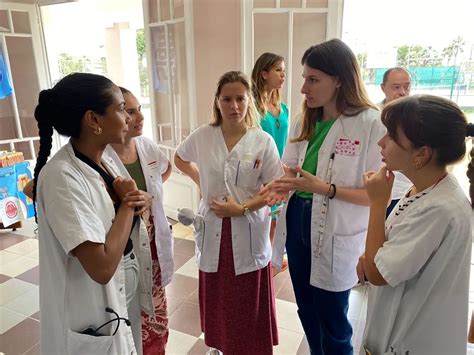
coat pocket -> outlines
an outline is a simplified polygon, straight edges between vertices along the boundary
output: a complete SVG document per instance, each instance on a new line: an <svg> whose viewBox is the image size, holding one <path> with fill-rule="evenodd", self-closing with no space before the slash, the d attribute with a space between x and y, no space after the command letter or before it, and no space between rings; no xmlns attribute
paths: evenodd
<svg viewBox="0 0 474 355"><path fill-rule="evenodd" d="M347 156L349 155L336 154L335 156L333 168L333 176L332 181L337 185L341 185L341 187L351 187L356 186L358 181L363 179L361 174L360 178L358 175L359 169L360 156L355 155Z"/></svg>
<svg viewBox="0 0 474 355"><path fill-rule="evenodd" d="M79 333L68 329L67 334L67 355L81 355L85 354L92 355L101 355L108 354L110 350L113 340L113 336L95 336Z"/></svg>
<svg viewBox="0 0 474 355"><path fill-rule="evenodd" d="M269 219L263 222L259 222L249 223L250 245L251 252L254 257L266 257L270 253L271 249L271 245L269 235Z"/></svg>
<svg viewBox="0 0 474 355"><path fill-rule="evenodd" d="M236 169L235 184L236 186L244 188L256 188L258 183L259 178L261 173L261 166L255 166L255 163L251 162L242 161L238 161Z"/></svg>
<svg viewBox="0 0 474 355"><path fill-rule="evenodd" d="M333 235L333 255L331 271L337 277L346 277L353 274L356 278L356 268L359 257L363 254L365 243L366 230L354 235Z"/></svg>
<svg viewBox="0 0 474 355"><path fill-rule="evenodd" d="M201 253L203 252L204 248L204 244L206 229L206 223L203 218L201 224L200 222L200 226L197 230L195 227L195 234L194 232L195 237L196 249Z"/></svg>

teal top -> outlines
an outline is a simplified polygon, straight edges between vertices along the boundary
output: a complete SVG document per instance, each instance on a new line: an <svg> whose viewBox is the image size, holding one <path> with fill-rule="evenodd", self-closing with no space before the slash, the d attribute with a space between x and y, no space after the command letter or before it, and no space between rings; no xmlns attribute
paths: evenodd
<svg viewBox="0 0 474 355"><path fill-rule="evenodd" d="M260 124L262 129L266 132L270 134L273 138L276 144L279 154L281 159L287 141L289 120L288 119L288 109L286 105L282 102L280 104L280 113L278 117L276 117L269 111L267 111L266 115L262 117Z"/></svg>
<svg viewBox="0 0 474 355"><path fill-rule="evenodd" d="M318 121L316 124L314 133L311 139L308 144L305 156L305 159L302 166L302 169L314 175L316 174L317 167L318 161L318 157L319 151L329 131L336 120L337 119L332 119L325 121ZM295 193L299 196L306 199L312 199L313 195L312 193L304 191L296 191Z"/></svg>

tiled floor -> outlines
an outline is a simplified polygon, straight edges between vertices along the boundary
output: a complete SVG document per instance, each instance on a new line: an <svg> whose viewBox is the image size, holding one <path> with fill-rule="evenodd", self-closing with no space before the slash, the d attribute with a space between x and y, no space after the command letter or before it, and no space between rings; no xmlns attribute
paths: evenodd
<svg viewBox="0 0 474 355"><path fill-rule="evenodd" d="M38 246L33 223L29 224L15 232L7 231L0 231L0 353L11 354L38 354L39 330L38 261ZM171 331L167 348L167 354L205 354L207 348L204 343L199 321L197 268L194 257L194 244L191 230L179 224L174 226L175 246L175 274L173 282L167 287L167 293ZM274 283L280 341L280 345L274 348L275 354L310 354L297 315L293 291L288 271L275 276ZM364 323L363 312L366 302L365 288L354 290L351 297L350 317L354 325L354 343L358 347Z"/></svg>
<svg viewBox="0 0 474 355"><path fill-rule="evenodd" d="M38 249L33 222L15 232L7 231L0 231L0 354L39 354ZM194 244L191 230L181 225L174 226L175 245L175 276L173 281L167 288L170 324L170 335L166 354L205 354L207 348L204 343L199 321L197 268L194 259ZM310 354L296 311L296 306L290 278L287 271L275 276L274 282L280 343L274 350L274 354ZM365 321L365 315L367 302L366 289L362 287L353 290L350 297L349 316L354 328L353 340L355 349L359 348Z"/></svg>

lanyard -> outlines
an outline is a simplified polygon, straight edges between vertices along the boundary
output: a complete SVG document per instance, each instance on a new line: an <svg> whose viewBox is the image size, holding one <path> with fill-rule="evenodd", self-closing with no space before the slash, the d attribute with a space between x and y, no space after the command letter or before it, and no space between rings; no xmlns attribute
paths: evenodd
<svg viewBox="0 0 474 355"><path fill-rule="evenodd" d="M85 163L97 172L112 191L114 191L113 185L114 177L92 160L77 150L73 147L74 152L76 157ZM133 243L130 237L128 238L127 244L124 251L124 255L126 255L132 251L133 247ZM133 218L130 236L133 230L133 229L139 218L138 216L134 216ZM114 208L116 214L120 205L120 202L116 203L112 200Z"/></svg>
<svg viewBox="0 0 474 355"><path fill-rule="evenodd" d="M414 202L432 191L447 175L447 174L442 177L434 184L422 191L408 198L403 198L399 203L396 210L390 214L389 218L386 225L386 232L389 232L393 226L395 222L406 208Z"/></svg>
<svg viewBox="0 0 474 355"><path fill-rule="evenodd" d="M328 209L329 199L328 195L326 194L323 199L320 211L318 224L317 235L318 233L317 240L317 252L315 256L319 259L322 249L322 244L324 239L324 235L326 223L327 213ZM326 182L331 184L332 174L332 168L334 163L335 153L331 153L326 174Z"/></svg>

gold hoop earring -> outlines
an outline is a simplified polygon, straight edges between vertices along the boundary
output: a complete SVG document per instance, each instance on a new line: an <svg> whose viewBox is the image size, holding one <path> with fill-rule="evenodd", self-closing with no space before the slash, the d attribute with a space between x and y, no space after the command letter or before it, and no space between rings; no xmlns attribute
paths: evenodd
<svg viewBox="0 0 474 355"><path fill-rule="evenodd" d="M94 132L97 136L98 135L102 134L102 129L101 127L97 127Z"/></svg>
<svg viewBox="0 0 474 355"><path fill-rule="evenodd" d="M420 169L425 165L420 161L415 161L414 164L415 169L419 170Z"/></svg>

